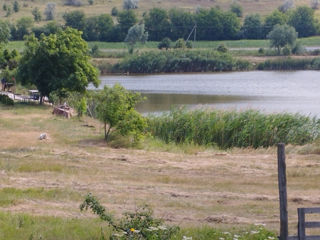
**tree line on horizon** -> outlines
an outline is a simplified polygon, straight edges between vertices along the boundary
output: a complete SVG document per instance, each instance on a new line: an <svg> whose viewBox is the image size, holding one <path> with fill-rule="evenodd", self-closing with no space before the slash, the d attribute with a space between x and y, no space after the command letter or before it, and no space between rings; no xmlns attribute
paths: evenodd
<svg viewBox="0 0 320 240"><path fill-rule="evenodd" d="M242 24L241 19L242 13L238 11L240 6L234 6L228 11L224 11L219 8L204 9L200 8L193 12L189 12L178 9L173 9L167 10L159 8L154 8L143 14L142 19L139 19L135 11L131 9L116 12L113 8L112 14L103 14L98 16L87 17L82 11L77 10L66 13L62 16L66 24L62 25L54 21L49 22L43 26L34 26L34 20L29 17L24 17L20 19L15 23L7 23L1 25L9 28L10 36L10 40L23 40L24 36L33 32L37 38L43 33L48 35L66 27L71 27L83 32L83 38L87 41L96 41L119 42L123 42L129 30L133 25L144 23L145 29L148 33L150 41L160 41L166 37L175 40L182 38L187 39L193 28L196 27L196 40L208 40L206 41L221 40L256 39L265 39L274 26L286 24L295 28L298 33L298 37L305 37L317 35L320 31L320 23L316 20L313 9L307 6L300 6L296 8L285 11L275 10L264 18L257 14L246 15ZM112 16L113 15L116 20L115 22Z"/></svg>

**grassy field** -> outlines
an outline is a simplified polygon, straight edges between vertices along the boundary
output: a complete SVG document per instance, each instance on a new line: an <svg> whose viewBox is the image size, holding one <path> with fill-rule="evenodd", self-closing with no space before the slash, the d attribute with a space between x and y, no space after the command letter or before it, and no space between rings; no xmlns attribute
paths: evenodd
<svg viewBox="0 0 320 240"><path fill-rule="evenodd" d="M263 223L269 229L277 231L279 222L276 158L276 148L254 150L250 149L236 149L225 151L188 145L178 146L147 138L139 149L112 148L103 141L103 132L101 124L89 118L80 120L76 118L69 120L53 116L50 107L17 105L13 108L0 106L0 200L0 224L4 224L10 219L19 219L20 214L28 214L27 219L31 218L34 223L33 228L39 229L46 220L48 232L55 232L59 226L49 226L53 222L61 223L65 232L74 226L101 226L93 220L88 223L85 217L93 217L89 212L79 212L79 205L88 191L97 196L106 207L117 216L126 211L133 210L140 204L149 204L154 210L156 216L162 218L169 224L179 224L183 229L196 228L195 232L202 226L212 226L223 229L248 228L252 224ZM320 179L320 164L319 147L316 143L300 147L287 146L288 193L290 224L290 232L294 234L297 220L296 208L306 206L310 207L320 205L318 186ZM48 133L49 139L42 141L38 140L39 135L44 132ZM92 227L92 236L100 236L99 227ZM86 238L70 238L66 235L63 239L88 239ZM0 237L3 230L0 225ZM15 234L19 232L10 228ZM9 220L15 222L20 220Z"/></svg>
<svg viewBox="0 0 320 240"><path fill-rule="evenodd" d="M187 11L194 11L198 7L208 8L218 6L225 10L228 10L230 5L234 1L230 0L139 0L139 8L135 11L141 16L146 11L154 7L158 7L167 9L174 8L181 8ZM57 4L56 9L56 20L63 23L62 17L65 12L69 12L75 10L82 10L86 15L91 16L97 15L105 13L110 13L112 8L115 7L122 10L122 0L95 0L93 5L89 5L88 0L81 0L83 5L79 7L65 6L64 4L64 0L53 1ZM12 7L13 0L0 0L0 16L10 21L14 21L22 17L28 16L32 17L31 10L37 6L43 14L47 3L51 1L47 0L20 1L20 11L9 16L10 17L6 17L6 12L1 8L4 3ZM279 6L281 2L277 0L246 0L238 2L243 6L244 15L254 13L258 13L262 15L267 15ZM307 0L294 0L296 6L305 4L309 6L311 1ZM316 14L319 15L320 10L316 10ZM45 23L45 21L38 23L41 25Z"/></svg>

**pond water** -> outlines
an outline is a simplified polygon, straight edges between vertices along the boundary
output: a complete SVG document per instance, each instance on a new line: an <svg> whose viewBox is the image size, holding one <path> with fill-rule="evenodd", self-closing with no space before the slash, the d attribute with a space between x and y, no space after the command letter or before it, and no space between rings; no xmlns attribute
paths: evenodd
<svg viewBox="0 0 320 240"><path fill-rule="evenodd" d="M253 71L249 72L238 72L199 74L175 74L120 76L101 76L101 84L99 88L103 88L104 85L111 85L119 83L129 90L140 92L148 99L138 106L138 110L143 113L158 112L168 111L173 105L185 105L190 108L232 109L237 110L256 109L265 112L285 112L300 113L315 116L320 116L320 71L292 71L288 72L272 71Z"/></svg>

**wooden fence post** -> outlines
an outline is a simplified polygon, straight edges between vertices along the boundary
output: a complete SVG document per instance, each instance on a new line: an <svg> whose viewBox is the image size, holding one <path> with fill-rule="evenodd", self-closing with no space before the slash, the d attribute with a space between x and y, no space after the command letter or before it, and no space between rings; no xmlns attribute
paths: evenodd
<svg viewBox="0 0 320 240"><path fill-rule="evenodd" d="M298 236L299 240L305 240L306 236L305 229L305 212L303 208L298 208Z"/></svg>
<svg viewBox="0 0 320 240"><path fill-rule="evenodd" d="M287 189L286 172L285 151L285 144L283 143L279 143L278 146L278 181L279 191L280 211L280 240L288 240L288 219L287 200Z"/></svg>

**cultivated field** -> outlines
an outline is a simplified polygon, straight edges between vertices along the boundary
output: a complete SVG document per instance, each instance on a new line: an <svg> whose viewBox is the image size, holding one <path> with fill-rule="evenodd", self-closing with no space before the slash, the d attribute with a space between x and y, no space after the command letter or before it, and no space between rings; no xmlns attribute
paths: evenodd
<svg viewBox="0 0 320 240"><path fill-rule="evenodd" d="M140 204L149 204L154 209L156 216L163 218L169 224L177 224L184 227L197 227L205 225L229 229L262 222L269 229L278 231L279 215L276 158L276 149L236 149L225 151L188 146L175 147L171 145L162 144L154 140L147 139L140 149L109 148L103 140L101 124L91 119L75 119L68 120L53 116L49 107L27 106L18 105L13 108L0 107L0 212L23 213L38 216L55 216L65 219L83 218L92 214L79 212L79 205L89 191L97 196L105 206L118 216L126 210L133 210ZM304 206L320 206L319 182L320 178L320 158L319 154L309 154L311 148L314 153L320 152L312 146L297 147L288 146L287 170L288 174L288 191L290 226L291 233L295 235L296 208ZM45 131L50 139L41 141L37 138ZM0 220L4 218L2 213Z"/></svg>

